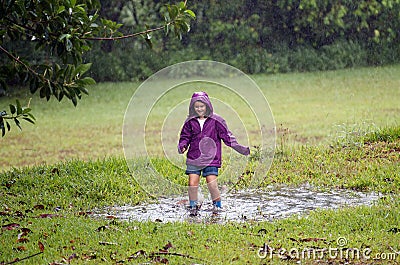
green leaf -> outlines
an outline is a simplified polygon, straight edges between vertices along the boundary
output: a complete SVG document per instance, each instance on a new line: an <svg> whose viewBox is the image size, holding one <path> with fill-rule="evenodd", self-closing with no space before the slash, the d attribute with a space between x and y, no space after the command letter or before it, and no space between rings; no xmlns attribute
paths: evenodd
<svg viewBox="0 0 400 265"><path fill-rule="evenodd" d="M186 6L184 2L180 2L179 5L179 9L183 10L187 7Z"/></svg>
<svg viewBox="0 0 400 265"><path fill-rule="evenodd" d="M30 112L31 110L31 108L24 108L22 114L26 114Z"/></svg>
<svg viewBox="0 0 400 265"><path fill-rule="evenodd" d="M23 117L23 119L33 124L35 124L35 121L29 118L25 117Z"/></svg>
<svg viewBox="0 0 400 265"><path fill-rule="evenodd" d="M84 87L85 86L92 85L96 84L96 83L94 79L89 77L87 77L80 79L76 80L76 84L82 87L83 89ZM87 90L85 89L86 90L81 92L84 92L86 94L88 94Z"/></svg>
<svg viewBox="0 0 400 265"><path fill-rule="evenodd" d="M175 5L171 5L173 6L169 6L167 7L170 19L173 20L176 18L179 13L178 7Z"/></svg>
<svg viewBox="0 0 400 265"><path fill-rule="evenodd" d="M19 101L20 100L16 100L17 108L17 115L21 115L23 112L22 107Z"/></svg>
<svg viewBox="0 0 400 265"><path fill-rule="evenodd" d="M89 95L89 93L87 89L83 87L80 88L81 92L82 92L87 95Z"/></svg>
<svg viewBox="0 0 400 265"><path fill-rule="evenodd" d="M68 39L72 37L72 35L70 34L62 34L59 38L60 42L61 41L65 38Z"/></svg>
<svg viewBox="0 0 400 265"><path fill-rule="evenodd" d="M150 49L153 49L153 44L151 40L152 39L146 38L145 39L146 43Z"/></svg>
<svg viewBox="0 0 400 265"><path fill-rule="evenodd" d="M74 95L71 99L71 100L75 107L77 106L77 99Z"/></svg>
<svg viewBox="0 0 400 265"><path fill-rule="evenodd" d="M188 15L193 19L197 18L196 17L195 13L191 10L185 10L184 13Z"/></svg>
<svg viewBox="0 0 400 265"><path fill-rule="evenodd" d="M89 70L92 64L93 63L88 63L86 64L81 64L77 66L75 70L74 69L72 76L73 74L73 77L77 76L78 74L81 75L82 75Z"/></svg>
<svg viewBox="0 0 400 265"><path fill-rule="evenodd" d="M14 118L14 121L17 126L17 128L18 126L21 131L22 129L20 123L20 121L18 119Z"/></svg>
<svg viewBox="0 0 400 265"><path fill-rule="evenodd" d="M31 119L36 120L36 118L30 113L25 114L31 118Z"/></svg>
<svg viewBox="0 0 400 265"><path fill-rule="evenodd" d="M61 12L65 11L65 6L59 6L57 13L58 14L63 13Z"/></svg>
<svg viewBox="0 0 400 265"><path fill-rule="evenodd" d="M7 120L6 122L7 130L10 131L11 130L11 126L9 122Z"/></svg>
<svg viewBox="0 0 400 265"><path fill-rule="evenodd" d="M16 112L16 107L13 105L11 104L9 105L11 114L15 114Z"/></svg>

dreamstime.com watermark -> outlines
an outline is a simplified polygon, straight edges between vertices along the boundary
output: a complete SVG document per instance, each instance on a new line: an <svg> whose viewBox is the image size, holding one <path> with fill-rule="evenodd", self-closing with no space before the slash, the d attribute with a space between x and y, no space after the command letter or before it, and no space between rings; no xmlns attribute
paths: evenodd
<svg viewBox="0 0 400 265"><path fill-rule="evenodd" d="M346 247L348 243L347 239L343 237L339 237L337 240L337 247L321 248L305 248L301 249L297 248L289 248L291 249L282 248L276 249L265 243L263 247L259 248L257 254L260 259L272 259L277 258L285 260L291 259L296 260L324 260L329 259L352 260L395 260L400 258L400 252L396 251L389 252L375 253L368 247L362 249Z"/></svg>

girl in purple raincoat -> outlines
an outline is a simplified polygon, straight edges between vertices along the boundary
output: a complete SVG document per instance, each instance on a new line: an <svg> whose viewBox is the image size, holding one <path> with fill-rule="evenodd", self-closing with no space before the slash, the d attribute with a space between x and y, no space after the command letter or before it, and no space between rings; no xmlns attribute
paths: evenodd
<svg viewBox="0 0 400 265"><path fill-rule="evenodd" d="M186 169L186 173L189 177L189 186L188 191L190 206L190 215L196 215L199 208L198 201L198 188L201 175L206 178L207 185L213 202L213 212L217 211L221 209L221 198L217 183L218 170L221 166L221 140L227 145L243 155L249 155L250 151L249 147L240 145L229 130L225 121L222 117L214 113L212 105L206 92L195 92L192 96L189 107L189 114L182 128L178 145L178 152L181 154L187 151Z"/></svg>

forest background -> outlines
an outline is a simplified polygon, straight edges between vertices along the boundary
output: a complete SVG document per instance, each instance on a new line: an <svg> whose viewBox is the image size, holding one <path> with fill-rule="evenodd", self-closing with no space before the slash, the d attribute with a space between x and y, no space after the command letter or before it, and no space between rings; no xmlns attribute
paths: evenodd
<svg viewBox="0 0 400 265"><path fill-rule="evenodd" d="M259 1L255 0L214 0L209 1L189 1L188 5L196 14L196 20L192 22L189 34L184 34L180 40L170 35L166 36L162 31L152 35L153 46L151 50L143 39L129 39L116 42L95 42L93 48L85 57L88 62L93 62L91 74L97 81L124 81L143 80L157 71L172 64L189 60L211 60L220 61L236 67L249 74L297 72L342 69L347 67L372 66L396 63L400 61L400 0L360 0L356 1L348 0L338 1L292 0ZM160 10L169 0L143 1L139 0L125 1L102 1L101 15L105 17L123 24L121 31L125 33L135 32L154 26L161 19Z"/></svg>

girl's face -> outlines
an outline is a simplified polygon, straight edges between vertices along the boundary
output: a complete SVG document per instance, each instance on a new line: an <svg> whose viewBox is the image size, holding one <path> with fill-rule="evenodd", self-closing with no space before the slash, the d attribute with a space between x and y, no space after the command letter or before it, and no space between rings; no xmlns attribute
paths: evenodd
<svg viewBox="0 0 400 265"><path fill-rule="evenodd" d="M197 115L201 118L203 118L206 114L207 109L206 104L200 101L196 101L194 104L194 109Z"/></svg>

